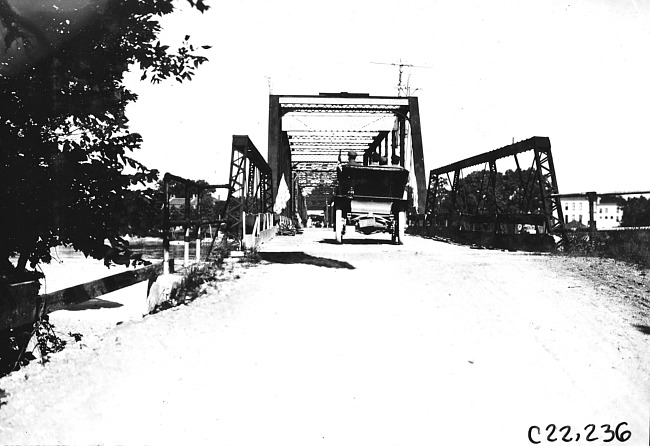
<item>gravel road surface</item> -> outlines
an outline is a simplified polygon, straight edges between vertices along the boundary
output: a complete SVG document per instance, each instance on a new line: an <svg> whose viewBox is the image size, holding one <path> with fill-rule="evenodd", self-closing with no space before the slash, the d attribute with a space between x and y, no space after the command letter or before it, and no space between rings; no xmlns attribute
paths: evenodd
<svg viewBox="0 0 650 446"><path fill-rule="evenodd" d="M593 261L470 248L407 235L404 246L391 245L387 235L348 237L342 246L332 244L333 233L325 229L311 229L296 237L278 237L263 246L261 264L249 267L238 266L231 281L220 283L193 303L150 316L125 321L56 354L45 367L35 363L0 380L0 444L415 445L513 445L566 443L648 445L650 441L650 318L647 310L648 280L639 272L636 285L625 288L585 275L596 267ZM603 442L619 433L612 443Z"/></svg>

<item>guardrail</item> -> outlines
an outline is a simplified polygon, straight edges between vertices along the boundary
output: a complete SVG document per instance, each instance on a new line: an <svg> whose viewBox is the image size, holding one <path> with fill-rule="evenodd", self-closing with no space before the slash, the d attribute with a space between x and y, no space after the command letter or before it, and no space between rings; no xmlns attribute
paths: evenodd
<svg viewBox="0 0 650 446"><path fill-rule="evenodd" d="M147 280L151 286L161 274L166 275L173 271L173 259L170 259L169 241L169 230L171 226L180 225L185 228L185 249L183 262L186 267L192 263L189 258L189 245L193 226L196 230L196 263L201 263L200 226L210 223L226 223L223 219L201 219L199 204L198 217L192 218L189 212L189 188L194 186L199 192L204 189L229 188L229 185L200 185L190 180L168 174L164 178L165 184L173 180L182 183L186 186L185 203L186 201L185 218L181 220L171 220L169 214L169 196L167 184L165 186L165 201L163 221L164 232L163 243L163 261L150 265L109 276L43 295L37 294L41 284L37 281L8 285L0 289L0 332L32 324L42 316L132 285ZM291 224L291 220L283 216L277 216L271 213L247 214L242 212L242 221L246 222L242 227L242 248L252 248L271 239L277 234L278 224Z"/></svg>
<svg viewBox="0 0 650 446"><path fill-rule="evenodd" d="M188 267L190 263L189 256L189 244L191 240L192 229L196 230L196 258L199 262L201 254L200 239L201 226L209 224L218 224L225 223L226 219L208 219L202 218L201 211L201 199L203 191L221 188L231 190L231 186L227 184L221 185L204 185L197 182L168 173L163 177L164 187L163 216L163 274L168 274L173 271L170 260L170 239L169 234L171 226L183 226L184 230L184 266ZM181 220L170 220L170 203L169 182L181 183L184 187L184 218ZM191 192L195 192L197 200L196 209L196 216L192 219ZM213 238L213 243L218 233L218 229Z"/></svg>
<svg viewBox="0 0 650 446"><path fill-rule="evenodd" d="M0 331L6 330L33 323L41 317L54 311L62 309L138 283L148 279L152 283L162 273L168 274L173 261L170 257L170 248L169 232L171 226L183 226L185 234L185 244L184 267L190 266L189 247L193 227L196 233L196 262L201 261L200 232L201 225L225 223L224 219L201 219L200 198L201 192L207 189L225 188L229 190L229 185L204 185L168 173L164 177L163 236L163 262L116 274L51 293L39 295L40 283L36 281L8 285L0 289ZM184 193L185 212L183 220L170 220L169 203L169 185L172 181L184 184ZM193 218L190 212L190 193L191 189L197 194L198 200L196 212L197 216Z"/></svg>
<svg viewBox="0 0 650 446"><path fill-rule="evenodd" d="M275 223L275 217L273 213L246 214L244 211L242 214L242 222L246 222L242 226L242 248L247 249L254 248L271 239L276 235L278 226ZM279 222L281 222L285 219L291 221L287 217L281 216Z"/></svg>
<svg viewBox="0 0 650 446"><path fill-rule="evenodd" d="M32 323L42 316L58 310L64 309L71 305L83 302L146 280L153 281L162 272L162 262L120 273L43 295L38 295L38 290L40 286L37 281L9 285L7 295L0 300L0 331Z"/></svg>

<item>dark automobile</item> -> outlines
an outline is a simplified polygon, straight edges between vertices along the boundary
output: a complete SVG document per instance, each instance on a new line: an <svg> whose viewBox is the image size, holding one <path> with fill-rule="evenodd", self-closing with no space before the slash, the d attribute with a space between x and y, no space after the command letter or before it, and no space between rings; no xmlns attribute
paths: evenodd
<svg viewBox="0 0 650 446"><path fill-rule="evenodd" d="M409 170L396 165L376 165L340 164L337 168L338 189L332 201L332 205L334 209L334 219L333 223L336 242L341 243L348 227L353 225L356 231L363 234L388 233L392 234L392 241L398 244L403 242L406 219L407 200L403 198L409 175Z"/></svg>

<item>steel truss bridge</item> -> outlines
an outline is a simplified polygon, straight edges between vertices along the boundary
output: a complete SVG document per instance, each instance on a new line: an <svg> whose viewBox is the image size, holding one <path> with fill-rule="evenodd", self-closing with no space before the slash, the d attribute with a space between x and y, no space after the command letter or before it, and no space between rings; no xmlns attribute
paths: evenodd
<svg viewBox="0 0 650 446"><path fill-rule="evenodd" d="M566 234L564 230L564 223L550 141L548 137L534 137L492 151L483 153L448 165L431 170L426 200L426 219L429 225L472 229L479 228L497 233L509 233L515 225L531 225L542 228L541 232L559 236L560 244L566 244ZM503 162L509 158L514 162L518 186L507 199L509 202L517 201L516 212L509 212L502 208L497 199L497 161ZM481 165L485 166L478 190L474 191L479 201L470 208L461 198L467 186L462 181L464 170ZM520 156L527 152L533 155L530 167L522 169Z"/></svg>
<svg viewBox="0 0 650 446"><path fill-rule="evenodd" d="M339 93L314 95L269 95L268 163L246 135L233 135L229 190L225 216L229 232L239 233L243 214L272 212L274 199L283 181L291 195L282 213L292 218L297 214L306 219L308 211L326 211L337 186L336 167L352 149L365 160L376 154L386 158L390 164L398 164L411 171L406 196L410 201L412 224L430 227L443 226L498 233L513 233L516 225L533 225L539 233L558 235L560 244L566 244L566 235L550 141L548 137L535 137L431 170L426 184L418 97L391 97L360 94ZM506 205L497 197L499 166L502 171L510 161L519 184ZM479 188L473 192L478 199L469 209L462 197L466 187L463 178L467 171L484 166Z"/></svg>
<svg viewBox="0 0 650 446"><path fill-rule="evenodd" d="M272 172L274 197L281 182L285 181L291 193L291 198L284 213L292 216L297 213L304 217L308 211L323 211L327 206L336 186L336 167L341 158L347 161L347 152L353 150L365 159L376 153L387 158L389 163L402 165L411 171L409 186L409 198L418 212L424 212L426 200L426 184L418 97L389 97L360 94L339 93L314 96L302 95L270 95L269 102L268 159Z"/></svg>
<svg viewBox="0 0 650 446"><path fill-rule="evenodd" d="M270 167L248 136L244 135L233 135L232 154L230 168L229 193L225 204L225 218L227 222L227 230L232 234L240 234L242 226L242 213L258 214L272 212L273 199L271 186L272 182L272 175Z"/></svg>

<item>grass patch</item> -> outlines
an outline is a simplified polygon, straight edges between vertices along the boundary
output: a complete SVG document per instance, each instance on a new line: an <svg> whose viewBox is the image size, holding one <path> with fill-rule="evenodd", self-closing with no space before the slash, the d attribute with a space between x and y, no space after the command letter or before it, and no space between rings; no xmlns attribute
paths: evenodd
<svg viewBox="0 0 650 446"><path fill-rule="evenodd" d="M63 333L56 330L54 325L50 323L48 315L44 315L37 322L19 327L6 330L0 334L0 376L4 376L25 366L37 358L43 366L48 362L50 355L63 350L68 342L65 338L69 338L79 343L84 335L77 333ZM31 343L32 338L36 341Z"/></svg>
<svg viewBox="0 0 650 446"><path fill-rule="evenodd" d="M608 258L632 264L644 269L650 269L650 231L646 230L632 230L628 231L597 231L591 239L588 233L569 233L569 244L568 248L565 252L569 255L586 256Z"/></svg>
<svg viewBox="0 0 650 446"><path fill-rule="evenodd" d="M175 307L188 304L197 298L207 293L207 284L223 280L224 261L231 256L231 252L238 246L237 242L223 238L213 249L205 262L201 264L190 266L186 272L182 282L178 287L174 288L169 298L155 307L151 314L154 314Z"/></svg>
<svg viewBox="0 0 650 446"><path fill-rule="evenodd" d="M247 266L259 264L262 259L261 255L257 247L253 247L251 248L247 248L244 252L244 254L241 261Z"/></svg>
<svg viewBox="0 0 650 446"><path fill-rule="evenodd" d="M50 322L48 316L44 315L36 323L5 330L0 333L0 377L4 376L19 369L37 358L43 365L49 361L49 356L64 349L70 340L77 342L81 341L83 335L78 333L60 333ZM224 261L238 245L236 241L223 238L213 249L205 263L190 267L187 272L181 285L175 289L169 300L162 303L153 310L152 314L171 308L189 303L208 291L205 284L223 280ZM249 262L253 263L260 255L256 253L249 253ZM4 404L3 398L7 396L0 388L0 407ZM35 336L36 342L29 344L30 339Z"/></svg>

